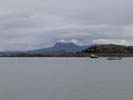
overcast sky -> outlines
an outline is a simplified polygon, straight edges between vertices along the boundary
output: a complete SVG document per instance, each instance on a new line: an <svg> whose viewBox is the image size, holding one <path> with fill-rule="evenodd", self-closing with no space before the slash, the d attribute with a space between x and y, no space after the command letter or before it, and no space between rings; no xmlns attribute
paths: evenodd
<svg viewBox="0 0 133 100"><path fill-rule="evenodd" d="M109 43L114 43L128 45L133 45L133 11L132 13L133 7L133 0L0 0L0 50L19 50L32 49L52 46L56 41L67 42L73 42L81 45L86 44Z"/></svg>

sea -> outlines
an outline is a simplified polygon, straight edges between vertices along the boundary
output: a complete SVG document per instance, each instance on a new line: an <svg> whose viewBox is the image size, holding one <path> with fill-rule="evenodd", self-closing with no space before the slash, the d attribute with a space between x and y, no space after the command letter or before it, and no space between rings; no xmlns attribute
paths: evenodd
<svg viewBox="0 0 133 100"><path fill-rule="evenodd" d="M53 57L49 58L45 57L46 58L32 58L28 57L30 58L0 58L0 100L133 100L133 58L124 58L121 60L107 60L107 58L103 58L93 59L87 57L85 58L68 57L60 58Z"/></svg>

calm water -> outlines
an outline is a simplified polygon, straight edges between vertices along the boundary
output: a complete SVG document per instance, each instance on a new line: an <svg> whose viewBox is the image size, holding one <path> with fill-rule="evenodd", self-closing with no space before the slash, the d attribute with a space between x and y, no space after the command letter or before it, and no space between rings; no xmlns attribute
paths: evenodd
<svg viewBox="0 0 133 100"><path fill-rule="evenodd" d="M116 61L109 61L104 58L97 59L81 58L0 58L0 100L133 100L133 59L131 58L125 58L124 60Z"/></svg>

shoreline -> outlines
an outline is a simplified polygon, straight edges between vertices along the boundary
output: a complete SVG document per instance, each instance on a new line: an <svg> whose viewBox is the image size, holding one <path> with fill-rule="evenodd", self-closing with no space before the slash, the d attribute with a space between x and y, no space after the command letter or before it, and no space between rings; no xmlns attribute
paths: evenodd
<svg viewBox="0 0 133 100"><path fill-rule="evenodd" d="M127 54L125 53L121 54L117 53L110 53L112 54L106 53L66 53L64 54L14 54L8 55L10 54L6 55L0 55L0 57L90 57L91 54L95 54L96 55L99 57L133 57L133 53L129 54L128 52Z"/></svg>

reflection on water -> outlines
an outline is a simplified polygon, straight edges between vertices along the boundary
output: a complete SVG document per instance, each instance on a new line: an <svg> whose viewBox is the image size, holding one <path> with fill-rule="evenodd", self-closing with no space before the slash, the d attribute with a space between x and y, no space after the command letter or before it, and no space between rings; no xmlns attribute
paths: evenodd
<svg viewBox="0 0 133 100"><path fill-rule="evenodd" d="M0 58L0 100L133 100L133 77L132 79L133 73L133 59L131 58L124 58L123 60L113 61L109 61L104 58L97 59L83 58Z"/></svg>

